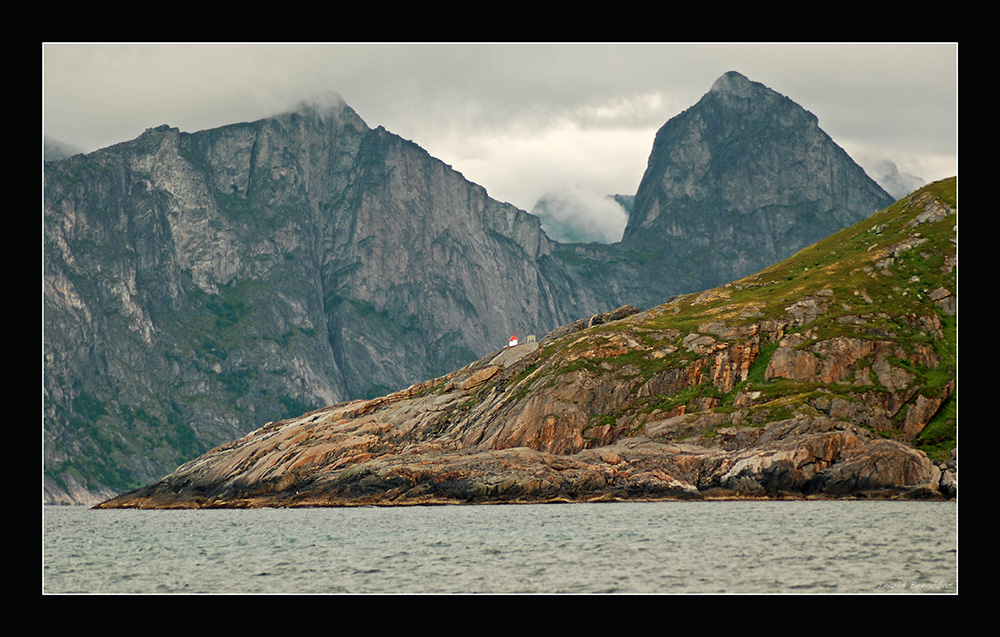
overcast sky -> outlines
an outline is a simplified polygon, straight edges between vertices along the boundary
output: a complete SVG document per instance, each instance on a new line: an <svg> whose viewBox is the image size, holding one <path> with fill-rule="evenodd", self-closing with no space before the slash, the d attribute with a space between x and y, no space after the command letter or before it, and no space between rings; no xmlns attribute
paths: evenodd
<svg viewBox="0 0 1000 637"><path fill-rule="evenodd" d="M336 92L373 128L379 125L416 143L487 189L491 196L529 211L540 196L554 190L612 194L634 194L645 168L656 130L672 117L695 103L721 74L733 69L789 97L818 117L820 127L871 173L876 161L889 159L902 171L929 181L957 174L957 43L775 44L554 43L550 44L384 44L142 44L43 43L43 131L47 136L87 151L134 138L149 127L167 124L188 132L265 117L294 107L296 103L328 91Z"/></svg>

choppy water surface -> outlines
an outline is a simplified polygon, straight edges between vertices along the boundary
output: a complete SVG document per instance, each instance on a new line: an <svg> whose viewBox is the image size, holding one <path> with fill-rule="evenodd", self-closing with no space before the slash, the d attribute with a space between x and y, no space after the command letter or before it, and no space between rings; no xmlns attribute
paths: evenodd
<svg viewBox="0 0 1000 637"><path fill-rule="evenodd" d="M43 593L846 593L957 592L957 511L955 502L793 502L692 502L365 508L341 508L177 511L93 510L81 507L43 507Z"/></svg>

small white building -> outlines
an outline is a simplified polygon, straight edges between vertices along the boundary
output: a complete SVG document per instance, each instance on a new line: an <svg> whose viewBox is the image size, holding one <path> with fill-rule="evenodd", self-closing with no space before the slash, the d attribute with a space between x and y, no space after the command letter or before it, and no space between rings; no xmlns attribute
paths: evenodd
<svg viewBox="0 0 1000 637"><path fill-rule="evenodd" d="M512 334L512 335L509 341L509 347L513 347L517 345L518 343L518 339L516 336L516 334Z"/></svg>

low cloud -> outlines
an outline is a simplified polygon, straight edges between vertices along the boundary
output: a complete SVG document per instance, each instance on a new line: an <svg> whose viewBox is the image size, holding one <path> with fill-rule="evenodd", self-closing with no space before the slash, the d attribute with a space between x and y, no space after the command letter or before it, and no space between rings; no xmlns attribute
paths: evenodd
<svg viewBox="0 0 1000 637"><path fill-rule="evenodd" d="M900 172L897 166L893 161L886 159L879 159L868 164L865 168L870 177L892 196L898 200L909 194L926 183L923 179L908 173Z"/></svg>
<svg viewBox="0 0 1000 637"><path fill-rule="evenodd" d="M541 124L531 130L488 131L480 134L464 131L450 131L445 135L414 140L431 154L451 165L468 179L485 187L491 197L530 211L537 201L547 193L591 192L596 197L619 194L634 195L645 169L657 126L646 129L605 129L594 127L582 127L572 122L561 120Z"/></svg>
<svg viewBox="0 0 1000 637"><path fill-rule="evenodd" d="M623 232L628 220L628 214L613 196L586 191L582 188L548 193L537 202L531 212L540 218L543 230L553 239L569 243L613 243L621 240Z"/></svg>

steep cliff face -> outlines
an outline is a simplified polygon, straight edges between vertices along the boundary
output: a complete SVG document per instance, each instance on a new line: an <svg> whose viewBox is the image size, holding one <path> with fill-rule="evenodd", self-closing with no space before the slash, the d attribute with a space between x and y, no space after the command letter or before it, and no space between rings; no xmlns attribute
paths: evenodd
<svg viewBox="0 0 1000 637"><path fill-rule="evenodd" d="M379 389L397 388L418 378L450 371L505 342L512 332L546 330L568 319L577 306L573 294L564 294L569 284L565 276L539 267L554 245L541 230L537 219L511 206L490 199L484 189L473 184L414 145L379 129L369 136L360 150L356 184L363 191L346 203L350 208L334 215L346 224L326 234L342 238L329 251L335 261L327 268L324 283L330 342L348 378L347 393L352 396L371 394L375 386L368 379L395 373Z"/></svg>
<svg viewBox="0 0 1000 637"><path fill-rule="evenodd" d="M190 462L162 480L100 505L109 508L391 505L438 503L571 501L666 498L809 497L953 498L957 487L954 459L957 352L956 196L954 179L933 184L883 211L756 274L704 292L685 295L644 312L628 307L556 329L539 342L508 347L457 371L372 400L346 402L267 426Z"/></svg>
<svg viewBox="0 0 1000 637"><path fill-rule="evenodd" d="M188 135L165 126L149 130L137 140L45 166L45 331L46 489L52 501L70 501L148 481L178 463L264 422L356 396L373 395L460 367L518 332L545 331L582 313L565 277L538 264L553 247L534 217L500 202L418 147L381 129L372 130L338 98L328 98L282 116Z"/></svg>
<svg viewBox="0 0 1000 637"><path fill-rule="evenodd" d="M881 206L883 194L815 127L815 119L784 98L737 75L726 75L698 105L667 123L658 138L623 241L612 245L561 244L546 237L536 217L490 198L485 191L417 146L381 128L372 129L338 97L329 95L278 117L189 134L161 125L135 140L45 165L44 328L45 491L49 502L84 502L148 482L194 456L259 426L344 400L376 396L459 368L505 344L510 334L542 334L560 325L626 304L653 307L675 294L709 287L761 268Z"/></svg>
<svg viewBox="0 0 1000 637"><path fill-rule="evenodd" d="M734 71L721 76L698 103L666 123L657 133L647 168L635 197L634 205L622 242L634 250L666 255L674 292L687 292L712 287L757 271L889 205L893 201L818 125L817 118L788 98Z"/></svg>

